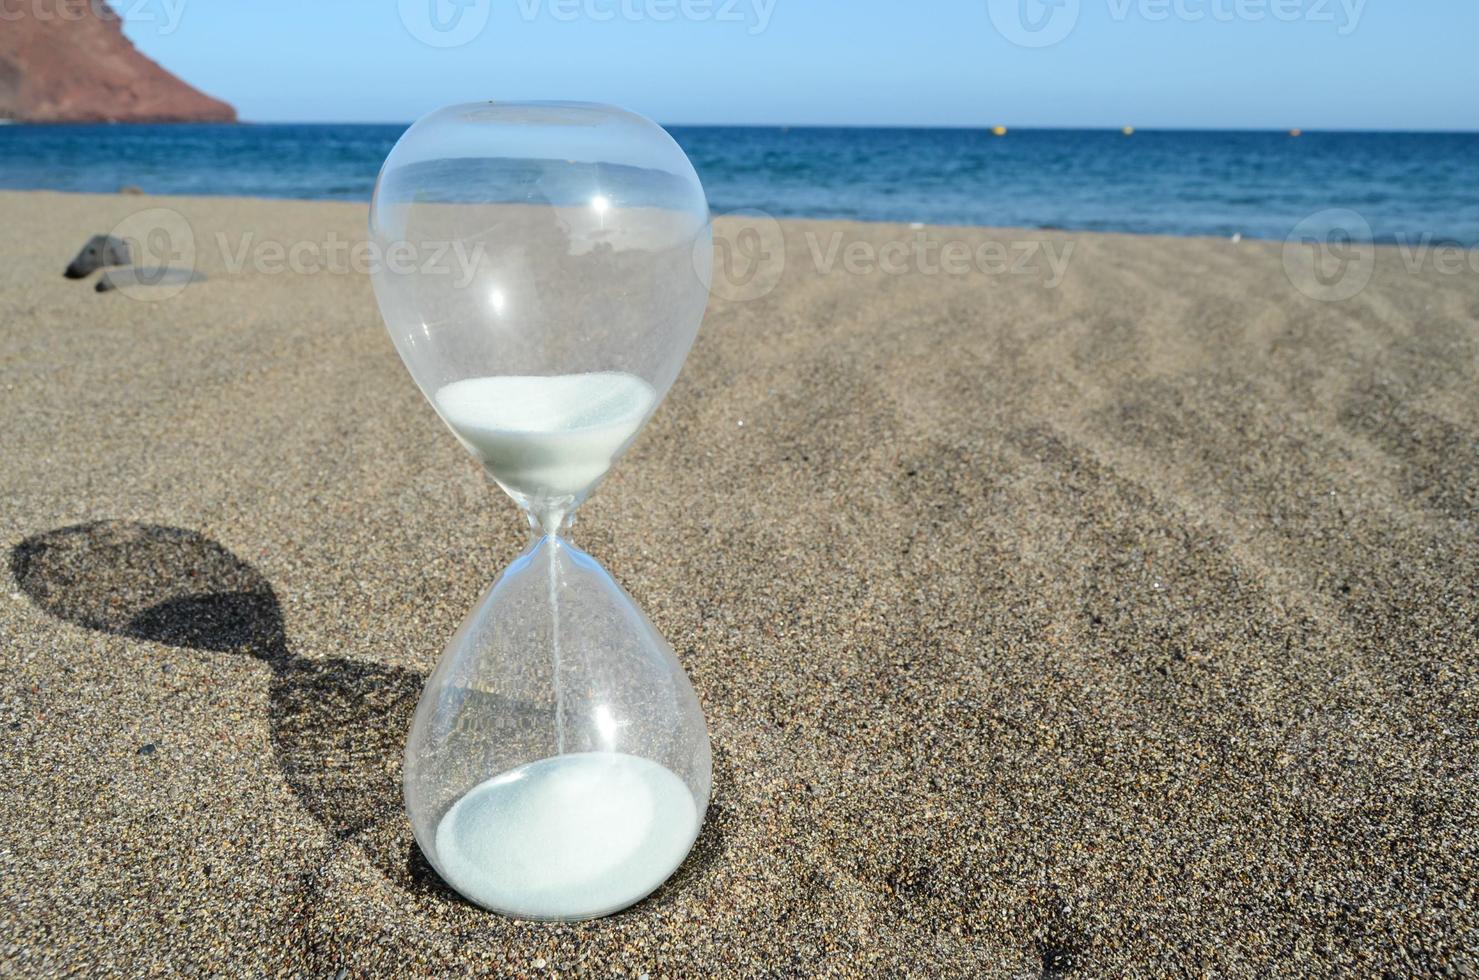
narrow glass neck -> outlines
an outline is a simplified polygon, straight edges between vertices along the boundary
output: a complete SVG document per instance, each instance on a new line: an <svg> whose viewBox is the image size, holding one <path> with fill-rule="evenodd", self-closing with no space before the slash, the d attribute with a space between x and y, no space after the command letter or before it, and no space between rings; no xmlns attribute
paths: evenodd
<svg viewBox="0 0 1479 980"><path fill-rule="evenodd" d="M524 510L530 526L532 538L536 540L550 536L567 537L575 519L575 506L564 507L529 508Z"/></svg>

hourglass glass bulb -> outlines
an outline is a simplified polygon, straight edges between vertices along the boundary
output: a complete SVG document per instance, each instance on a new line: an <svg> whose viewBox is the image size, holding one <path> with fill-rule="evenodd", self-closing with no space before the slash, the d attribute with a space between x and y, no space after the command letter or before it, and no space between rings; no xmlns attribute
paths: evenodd
<svg viewBox="0 0 1479 980"><path fill-rule="evenodd" d="M645 896L676 869L697 836L709 789L711 757L701 709L682 668L640 610L597 563L564 540L547 535L507 570L455 637L431 678L415 716L403 773L408 805L421 847L446 880L469 899L520 918L581 918L613 912Z"/></svg>
<svg viewBox="0 0 1479 980"><path fill-rule="evenodd" d="M407 744L403 778L408 813L421 850L452 888L486 907L524 918L574 919L606 914L640 900L676 870L699 831L710 788L710 749L700 703L667 643L610 575L560 534L574 512L635 438L672 384L691 345L706 303L710 243L706 200L688 159L661 128L626 111L587 104L486 104L441 109L411 127L391 153L377 183L370 224L383 255L457 257L459 266L384 263L373 276L377 298L398 352L438 414L498 485L526 510L536 534L528 550L505 570L452 639L425 687Z"/></svg>
<svg viewBox="0 0 1479 980"><path fill-rule="evenodd" d="M696 175L683 152L660 127L624 110L592 105L483 103L445 108L414 124L392 151L379 178L371 212L371 229L382 254L410 259L377 267L373 282L384 317L403 360L439 414L499 484L527 509L571 509L585 498L641 428L676 378L706 306L710 252L707 204Z"/></svg>

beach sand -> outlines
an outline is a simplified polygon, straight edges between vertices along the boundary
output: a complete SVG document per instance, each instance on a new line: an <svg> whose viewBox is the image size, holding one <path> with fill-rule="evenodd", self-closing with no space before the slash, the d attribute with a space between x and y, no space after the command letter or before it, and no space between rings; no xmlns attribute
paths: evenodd
<svg viewBox="0 0 1479 980"><path fill-rule="evenodd" d="M612 571L670 640L705 705L715 751L715 787L704 833L681 871L652 898L613 918L575 925L520 924L478 910L448 891L418 856L399 799L400 752L419 687L458 623L525 541L524 522L438 421L395 356L363 275L230 271L219 245L360 240L366 211L354 205L0 193L0 526L10 565L0 600L0 971L8 975L573 976L1190 976L1473 975L1479 968L1479 698L1479 397L1479 274L1408 268L1397 249L1379 249L1373 282L1350 300L1323 303L1292 288L1279 243L785 222L787 266L774 291L747 301L715 300L684 374L639 441L581 513L574 538ZM97 292L60 274L86 237L153 206L187 218L207 280L162 303ZM1047 242L1072 256L1055 288L1039 273L822 270L830 244L912 242Z"/></svg>

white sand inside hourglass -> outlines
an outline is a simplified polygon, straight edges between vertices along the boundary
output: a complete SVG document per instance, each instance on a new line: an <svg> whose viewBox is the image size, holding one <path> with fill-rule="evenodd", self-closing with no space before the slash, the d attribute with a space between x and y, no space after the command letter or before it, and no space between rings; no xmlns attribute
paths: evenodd
<svg viewBox="0 0 1479 980"><path fill-rule="evenodd" d="M639 377L617 371L553 376L496 376L467 379L441 387L433 399L451 428L476 452L495 479L512 491L540 500L578 495L598 481L610 467L615 456L639 430L656 399L654 389Z"/></svg>
<svg viewBox="0 0 1479 980"><path fill-rule="evenodd" d="M520 918L573 919L609 914L640 900L662 883L684 859L698 831L699 812L684 781L657 762L621 753L596 752L555 756L517 768L476 786L452 806L437 826L436 843L437 868L455 889L478 903Z"/></svg>

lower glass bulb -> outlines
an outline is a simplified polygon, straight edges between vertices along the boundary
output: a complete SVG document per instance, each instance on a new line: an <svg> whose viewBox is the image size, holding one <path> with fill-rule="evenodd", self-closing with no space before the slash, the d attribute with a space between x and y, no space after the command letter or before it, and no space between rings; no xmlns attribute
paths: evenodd
<svg viewBox="0 0 1479 980"><path fill-rule="evenodd" d="M688 853L703 822L711 781L710 747L701 707L675 655L632 600L596 562L562 537L543 535L503 573L454 637L429 681L417 709L404 763L405 800L418 843L432 865L453 888L479 905L519 918L569 920L609 914L642 899L670 876Z"/></svg>

